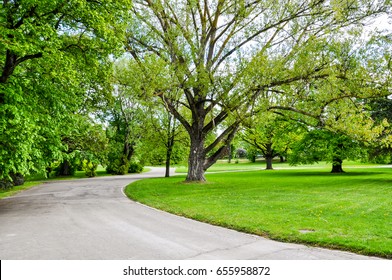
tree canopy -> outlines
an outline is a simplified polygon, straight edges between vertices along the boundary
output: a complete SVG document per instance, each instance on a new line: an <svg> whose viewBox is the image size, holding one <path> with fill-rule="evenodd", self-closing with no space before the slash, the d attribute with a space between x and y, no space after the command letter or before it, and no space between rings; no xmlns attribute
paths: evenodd
<svg viewBox="0 0 392 280"><path fill-rule="evenodd" d="M189 140L188 168L187 181L205 181L204 172L220 158L229 152L231 143L241 126L253 128L255 144L274 138L273 133L281 124L274 121L283 119L300 124L310 131L318 131L328 138L351 139L357 143L379 142L384 145L390 141L389 124L368 111L369 99L381 100L390 94L391 68L391 34L368 32L371 20L384 13L390 13L390 0L367 1L285 0L272 1L216 0L211 1L191 0L176 1L126 0L113 1L87 0L54 1L44 0L2 0L0 7L0 179L12 181L16 174L25 175L32 171L43 170L52 163L67 160L71 148L76 145L82 146L91 140L85 133L97 136L103 155L94 149L82 148L93 158L108 154L109 169L122 174L127 172L130 163L142 142L152 138L146 136L146 128L156 125L155 135L165 135L166 162L169 167L176 135L185 131ZM99 115L103 117L104 127L94 124ZM167 113L152 110L160 105ZM271 121L271 126L263 125L263 118ZM178 146L181 151L187 144ZM98 115L97 110L107 112Z"/></svg>
<svg viewBox="0 0 392 280"><path fill-rule="evenodd" d="M110 65L109 55L118 53L122 46L130 1L83 1L79 0L67 1L36 1L24 0L18 1L2 0L0 6L0 178L9 178L10 174L16 173L27 174L33 170L41 169L55 159L61 159L61 152L65 149L60 137L73 123L69 121L73 114L88 114L92 107L97 106L112 93L108 82Z"/></svg>
<svg viewBox="0 0 392 280"><path fill-rule="evenodd" d="M316 106L320 116L324 116L323 111L333 101L343 99L343 95L352 95L354 91L340 92L341 87L352 89L349 84L354 81L356 90L361 82L365 83L363 75L371 76L367 70L362 74L363 69L353 66L344 47L349 39L360 33L357 26L366 18L387 11L389 1L368 2L363 1L225 1L135 1L132 11L134 19L129 28L127 50L139 64L149 88L145 91L161 97L170 112L182 123L189 135L191 143L187 181L205 181L204 172L219 158L226 153L231 142L241 123L256 111L269 109L277 112L290 111L310 116ZM326 80L324 87L330 86L333 91L312 91L312 86ZM206 137L215 131L216 139L207 145ZM182 89L179 94L174 88Z"/></svg>

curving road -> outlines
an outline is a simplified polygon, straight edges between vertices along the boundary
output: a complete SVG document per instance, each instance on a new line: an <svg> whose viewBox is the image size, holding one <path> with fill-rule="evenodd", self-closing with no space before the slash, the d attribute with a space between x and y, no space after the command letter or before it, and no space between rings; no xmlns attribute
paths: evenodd
<svg viewBox="0 0 392 280"><path fill-rule="evenodd" d="M370 258L345 252L328 250L272 241L257 236L241 233L176 216L141 205L126 198L122 191L123 187L136 180L149 177L161 177L164 173L163 168L153 168L151 172L135 175L103 177L88 179L50 182L23 192L12 197L0 200L0 259L73 259L77 260L94 259L116 260L121 259L301 259L370 259Z"/></svg>

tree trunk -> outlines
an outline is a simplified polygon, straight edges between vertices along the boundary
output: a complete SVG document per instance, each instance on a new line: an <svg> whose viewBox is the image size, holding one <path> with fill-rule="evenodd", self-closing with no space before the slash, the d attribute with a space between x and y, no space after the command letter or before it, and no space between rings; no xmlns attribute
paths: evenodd
<svg viewBox="0 0 392 280"><path fill-rule="evenodd" d="M271 143L269 143L265 145L264 156L266 160L266 170L271 170L273 169L272 164L273 159L275 155L273 148L273 144Z"/></svg>
<svg viewBox="0 0 392 280"><path fill-rule="evenodd" d="M232 157L232 152L231 148L232 148L230 144L228 154L228 163L231 163Z"/></svg>
<svg viewBox="0 0 392 280"><path fill-rule="evenodd" d="M68 176L73 175L72 172L72 170L70 162L67 160L66 160L60 164L59 169L57 173L58 176Z"/></svg>
<svg viewBox="0 0 392 280"><path fill-rule="evenodd" d="M280 160L280 163L284 163L285 162L285 158L283 156L279 156Z"/></svg>
<svg viewBox="0 0 392 280"><path fill-rule="evenodd" d="M272 166L273 156L267 156L265 157L266 161L266 170L272 170L273 168Z"/></svg>
<svg viewBox="0 0 392 280"><path fill-rule="evenodd" d="M188 161L188 172L187 176L186 181L197 181L202 182L206 181L204 174L205 170L204 171L205 154L204 143L204 139L201 138L203 137L192 137L191 140L191 144L189 156Z"/></svg>
<svg viewBox="0 0 392 280"><path fill-rule="evenodd" d="M256 155L252 155L251 158L251 162L254 163L256 162Z"/></svg>
<svg viewBox="0 0 392 280"><path fill-rule="evenodd" d="M331 173L344 173L344 171L342 167L342 163L343 161L339 158L334 158L332 165L332 168Z"/></svg>
<svg viewBox="0 0 392 280"><path fill-rule="evenodd" d="M166 153L165 171L165 177L170 177L170 165L171 161L172 147L168 147Z"/></svg>

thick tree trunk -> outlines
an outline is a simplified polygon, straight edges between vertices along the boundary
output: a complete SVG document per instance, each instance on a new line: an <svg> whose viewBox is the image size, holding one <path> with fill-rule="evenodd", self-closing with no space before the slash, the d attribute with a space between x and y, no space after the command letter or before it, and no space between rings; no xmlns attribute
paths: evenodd
<svg viewBox="0 0 392 280"><path fill-rule="evenodd" d="M285 162L285 158L283 156L279 156L280 160L280 163L284 163Z"/></svg>
<svg viewBox="0 0 392 280"><path fill-rule="evenodd" d="M273 149L273 144L271 143L269 143L265 145L264 156L266 160L266 170L271 170L273 169L272 164L273 159L276 154L275 153Z"/></svg>
<svg viewBox="0 0 392 280"><path fill-rule="evenodd" d="M272 164L273 158L273 156L267 156L265 157L266 161L266 170L272 170L273 168Z"/></svg>
<svg viewBox="0 0 392 280"><path fill-rule="evenodd" d="M339 158L334 158L332 165L332 168L331 173L344 173L344 171L342 167L342 163L343 161Z"/></svg>
<svg viewBox="0 0 392 280"><path fill-rule="evenodd" d="M205 158L204 139L196 137L192 137L194 138L191 138L191 143L190 152L188 160L188 172L187 176L186 181L197 181L202 182L206 181L204 174L205 171L204 166Z"/></svg>

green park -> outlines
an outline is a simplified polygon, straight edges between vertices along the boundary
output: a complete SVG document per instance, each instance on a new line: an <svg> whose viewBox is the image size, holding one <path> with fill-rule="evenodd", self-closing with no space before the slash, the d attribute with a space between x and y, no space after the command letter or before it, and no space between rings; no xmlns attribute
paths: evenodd
<svg viewBox="0 0 392 280"><path fill-rule="evenodd" d="M128 0L106 1L72 0L2 0L0 4L0 202L48 182L102 178L108 180L131 174L147 174L152 168L161 167L164 171L160 178L142 179L127 185L123 191L129 199L176 215L273 240L339 250L370 256L392 259L392 51L391 2L387 0L371 1L282 0L240 1L224 0L202 1L196 0L170 1Z"/></svg>

